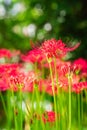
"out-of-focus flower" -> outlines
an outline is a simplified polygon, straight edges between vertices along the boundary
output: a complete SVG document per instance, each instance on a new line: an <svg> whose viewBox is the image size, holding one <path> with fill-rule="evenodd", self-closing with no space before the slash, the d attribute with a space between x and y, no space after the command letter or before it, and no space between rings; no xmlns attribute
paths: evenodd
<svg viewBox="0 0 87 130"><path fill-rule="evenodd" d="M55 81L54 82L54 86L52 86L52 81L49 79L45 79L43 80L39 80L38 85L38 86L40 92L44 92L52 96L53 96L53 90L56 95L58 93L58 89ZM53 88L52 89L52 87L53 87Z"/></svg>
<svg viewBox="0 0 87 130"><path fill-rule="evenodd" d="M11 77L16 77L19 74L19 68L20 68L20 65L19 64L2 64L0 65L0 88L2 92L2 90L7 90L7 89L10 89L10 86L11 84L10 84L10 79L11 79ZM5 83L3 84L3 82ZM5 84L5 85L4 85Z"/></svg>
<svg viewBox="0 0 87 130"><path fill-rule="evenodd" d="M73 83L72 91L76 93L80 93L82 90L87 89L87 82L85 81L86 82L81 82L74 84Z"/></svg>
<svg viewBox="0 0 87 130"><path fill-rule="evenodd" d="M55 111L46 111L40 115L36 113L34 113L33 118L34 120L34 118L38 120L42 120L44 124L45 123L54 123L59 117L59 114L54 112ZM53 124L51 124L51 125L52 125Z"/></svg>
<svg viewBox="0 0 87 130"><path fill-rule="evenodd" d="M83 72L87 72L87 61L85 59L81 58L77 59L72 63L77 66L78 70Z"/></svg>
<svg viewBox="0 0 87 130"><path fill-rule="evenodd" d="M40 62L44 59L42 58L44 58L42 52L39 48L36 48L30 51L25 55L21 55L21 59L26 62L33 62L31 63Z"/></svg>
<svg viewBox="0 0 87 130"><path fill-rule="evenodd" d="M9 89L9 87L4 78L3 81L1 78L0 80L0 91L5 91Z"/></svg>
<svg viewBox="0 0 87 130"><path fill-rule="evenodd" d="M45 124L47 122L52 123L54 122L58 119L59 115L60 114L58 114L53 111L47 111L43 114L42 115L42 119ZM57 115L56 116L56 114L57 114Z"/></svg>
<svg viewBox="0 0 87 130"><path fill-rule="evenodd" d="M8 58L12 58L10 57L12 56L10 50L6 49L2 48L4 49L0 49L0 58L4 57Z"/></svg>
<svg viewBox="0 0 87 130"><path fill-rule="evenodd" d="M18 73L14 76L15 75L10 75L8 78L9 90L18 91L18 90L22 90L22 89L24 86L24 81L25 77L24 73Z"/></svg>
<svg viewBox="0 0 87 130"><path fill-rule="evenodd" d="M21 65L19 64L13 63L15 64L0 64L0 75L4 74L6 76L5 74L11 74L12 73L13 75L13 71L15 75L15 71L16 73L19 69Z"/></svg>
<svg viewBox="0 0 87 130"><path fill-rule="evenodd" d="M24 82L24 86L22 90L26 92L33 92L35 83L37 81L37 77L34 71L30 71L26 74Z"/></svg>

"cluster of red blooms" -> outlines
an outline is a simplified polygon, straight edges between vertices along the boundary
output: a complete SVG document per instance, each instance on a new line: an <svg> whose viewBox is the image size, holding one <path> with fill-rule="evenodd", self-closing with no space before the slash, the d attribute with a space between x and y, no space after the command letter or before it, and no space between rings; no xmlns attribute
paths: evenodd
<svg viewBox="0 0 87 130"><path fill-rule="evenodd" d="M31 123L33 123L34 119L40 120L44 121L42 122L46 124L47 123L51 123L51 127L53 122L54 123L58 118L59 120L59 114L57 114L53 111L46 111L40 115L36 113L35 112L30 120Z"/></svg>
<svg viewBox="0 0 87 130"><path fill-rule="evenodd" d="M81 58L78 59L72 62L68 61L68 62L63 61L63 57L69 52L74 50L79 47L79 43L75 46L70 48L66 46L66 44L61 41L63 40L58 40L53 39L43 42L41 46L30 51L26 54L25 55L20 53L20 51L18 51L12 52L6 49L0 49L0 58L11 58L16 55L20 56L20 57L23 62L20 64L21 63L16 63L14 64L10 63L0 64L0 91L12 90L17 91L19 90L31 92L34 91L34 87L36 83L38 86L38 90L41 92L45 92L51 95L53 95L53 88L56 95L58 92L59 88L67 92L68 92L68 85L69 87L68 80L68 76L72 76L71 81L72 89L71 87L72 92L79 93L83 90L86 89L87 89L87 62L85 59ZM30 71L29 70L25 71L26 67L25 69L24 62L26 65L26 62L30 64L32 63L34 69ZM50 63L52 70L53 84L49 72L49 64L46 59L50 59ZM56 59L56 63L55 64L54 59ZM37 70L36 67L35 67L37 64Z"/></svg>

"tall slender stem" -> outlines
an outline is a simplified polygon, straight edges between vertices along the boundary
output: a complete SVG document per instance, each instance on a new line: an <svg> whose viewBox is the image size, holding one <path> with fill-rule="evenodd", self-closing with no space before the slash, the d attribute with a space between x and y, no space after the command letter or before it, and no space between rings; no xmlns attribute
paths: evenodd
<svg viewBox="0 0 87 130"><path fill-rule="evenodd" d="M21 85L20 87L19 93L20 101L20 129L22 130L23 129L22 126L22 121L23 123L22 119L23 120L22 107L22 94Z"/></svg>
<svg viewBox="0 0 87 130"><path fill-rule="evenodd" d="M69 90L69 123L68 130L71 130L71 90L72 80L71 82L72 77L70 73L69 72L68 78Z"/></svg>
<svg viewBox="0 0 87 130"><path fill-rule="evenodd" d="M12 89L12 93L10 94L12 94L13 104L13 110L14 118L15 130L18 130L17 119L15 113L16 107L15 100L14 91Z"/></svg>
<svg viewBox="0 0 87 130"><path fill-rule="evenodd" d="M81 119L80 114L80 94L76 95L78 96L78 126L79 130L81 130L81 121L80 117Z"/></svg>
<svg viewBox="0 0 87 130"><path fill-rule="evenodd" d="M49 65L50 73L52 84L52 89L54 101L54 106L56 117L56 130L58 125L57 122L57 111L56 100L54 88L54 82L53 77L51 64L47 56L47 60Z"/></svg>
<svg viewBox="0 0 87 130"><path fill-rule="evenodd" d="M0 95L2 103L4 110L4 111L6 115L7 118L8 116L5 103L4 100L2 93L1 91L0 94Z"/></svg>
<svg viewBox="0 0 87 130"><path fill-rule="evenodd" d="M81 123L83 121L83 93L81 91ZM81 124L81 125L82 125L83 124Z"/></svg>

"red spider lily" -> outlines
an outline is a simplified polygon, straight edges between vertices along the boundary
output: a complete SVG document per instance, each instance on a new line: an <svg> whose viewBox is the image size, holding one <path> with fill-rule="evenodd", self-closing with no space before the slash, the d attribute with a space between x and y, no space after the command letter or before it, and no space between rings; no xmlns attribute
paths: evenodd
<svg viewBox="0 0 87 130"><path fill-rule="evenodd" d="M15 75L11 75L8 77L8 81L7 81L9 85L9 89L12 90L16 91L20 90L26 92L27 91L28 92L32 92L34 89L34 84L33 84L35 81L36 80L36 76L34 72L32 71L30 71L30 72L26 74L22 72L17 72L17 74Z"/></svg>
<svg viewBox="0 0 87 130"><path fill-rule="evenodd" d="M0 58L4 57L9 58L11 58L12 54L11 56L11 52L7 49L2 48L4 49L0 49Z"/></svg>
<svg viewBox="0 0 87 130"><path fill-rule="evenodd" d="M56 86L52 86L52 83L48 83L45 91L47 92L45 93L48 93L50 95L57 94L58 90L57 86L55 85ZM53 92L54 90L54 94ZM52 89L52 87L53 87L53 88Z"/></svg>
<svg viewBox="0 0 87 130"><path fill-rule="evenodd" d="M42 43L42 46L41 49L43 51L44 55L46 55L49 58L49 57L53 57L59 55L60 56L63 55L65 52L64 53L62 52L62 47L64 47L64 45L60 39L58 42L55 39L48 40L43 43ZM59 46L59 45L61 45ZM61 47L59 48L59 47ZM61 49L60 49L61 48Z"/></svg>
<svg viewBox="0 0 87 130"><path fill-rule="evenodd" d="M0 64L0 72L1 74L5 72L6 73L7 72L8 73L12 71L12 70L16 70L20 68L21 65L19 64Z"/></svg>
<svg viewBox="0 0 87 130"><path fill-rule="evenodd" d="M36 83L37 79L37 77L34 71L30 71L30 72L26 74L24 84L23 91L32 92L33 92L35 83Z"/></svg>
<svg viewBox="0 0 87 130"><path fill-rule="evenodd" d="M24 81L25 77L24 73L18 73L14 76L15 75L10 75L8 80L9 88L9 89L14 91L21 90L22 90L22 89L24 86Z"/></svg>
<svg viewBox="0 0 87 130"><path fill-rule="evenodd" d="M45 112L39 115L38 113L34 113L31 119L29 120L33 119L31 120L37 119L38 120L42 120L43 122L43 123L47 124L45 123L50 123L50 125L54 125L52 124L55 123L56 120L59 119L59 114L54 112L55 111L45 111Z"/></svg>
<svg viewBox="0 0 87 130"><path fill-rule="evenodd" d="M0 91L5 91L9 89L9 87L7 83L6 85L6 80L5 79L1 80L0 78Z"/></svg>
<svg viewBox="0 0 87 130"><path fill-rule="evenodd" d="M83 89L87 89L87 82L80 82L76 84L73 84L72 91L76 93L80 93Z"/></svg>
<svg viewBox="0 0 87 130"><path fill-rule="evenodd" d="M80 78L78 74L77 76L75 72L77 68L75 65L74 65L70 63L67 64L67 61L66 63L60 66L58 70L58 76L59 74L58 81L61 87L64 87L62 88L68 90L69 83L67 82L69 82L68 79L69 77L67 76L71 76L71 83L72 85L79 82L80 80Z"/></svg>
<svg viewBox="0 0 87 130"><path fill-rule="evenodd" d="M1 83L0 85L1 87L3 82L6 84L2 87L1 88L2 91L3 89L6 90L6 89L10 89L10 82L9 82L12 76L13 77L18 76L16 75L20 73L18 73L19 71L20 65L18 64L1 64L0 67L0 82L1 80L0 84ZM4 88L5 85L6 86L5 89Z"/></svg>
<svg viewBox="0 0 87 130"><path fill-rule="evenodd" d="M0 78L3 80L4 77L6 80L7 81L11 75L13 76L17 75L17 74L19 71L20 65L18 64L1 64L0 67Z"/></svg>
<svg viewBox="0 0 87 130"><path fill-rule="evenodd" d="M33 89L33 83L36 79L37 77L35 73L36 72L30 71L26 73L21 71L20 67L23 67L19 64L3 64L5 65L0 65L0 84L1 82L0 86L0 90L3 90L1 91L5 90L10 89L8 90L18 91L20 89L23 91L30 91L30 93ZM3 85L3 81L5 84L6 85Z"/></svg>
<svg viewBox="0 0 87 130"><path fill-rule="evenodd" d="M66 47L66 49L65 47L66 51L70 51L68 52L76 50L80 45L80 43L78 43L73 47L68 47L70 48Z"/></svg>
<svg viewBox="0 0 87 130"><path fill-rule="evenodd" d="M58 91L57 86L55 80L54 82L54 86L52 86L52 81L48 79L44 79L46 80L40 80L39 79L38 86L40 92L44 92L52 96L53 96L53 90L54 88L54 92L56 95ZM52 89L52 87L53 87L53 88Z"/></svg>
<svg viewBox="0 0 87 130"><path fill-rule="evenodd" d="M54 122L58 119L59 115L60 114L55 115L57 114L53 111L46 111L46 112L42 114L42 119L44 123L49 122L50 123Z"/></svg>
<svg viewBox="0 0 87 130"><path fill-rule="evenodd" d="M67 52L75 50L79 45L79 43L74 47L70 48L66 47L66 44L61 41L63 40L58 40L58 41L54 39L50 39L52 40L48 40L42 43L41 50L43 51L44 55L48 57L48 58L51 57L57 57L61 58L67 54Z"/></svg>
<svg viewBox="0 0 87 130"><path fill-rule="evenodd" d="M75 74L75 73L78 68L75 64L73 64L70 62L63 62L59 65L58 70L59 75L62 74L63 75L67 75L71 73Z"/></svg>
<svg viewBox="0 0 87 130"><path fill-rule="evenodd" d="M76 65L79 71L86 72L87 74L87 61L85 59L81 58L77 59L72 63L75 65Z"/></svg>
<svg viewBox="0 0 87 130"><path fill-rule="evenodd" d="M80 80L80 76L75 73L75 72L77 68L78 67L73 64L70 63L72 62L67 62L59 61L61 62L57 63L57 67L56 72L55 74L54 71L53 72L53 89L52 86L52 81L50 79L42 80L39 82L39 87L40 91L44 91L49 94L52 95L53 95L53 90L54 88L54 93L57 94L58 94L58 89L61 89L68 92L69 85L68 76L72 75L71 76L71 84L73 88L73 84L78 84ZM52 69L53 71L54 69L54 64L53 66L54 62L52 65ZM55 78L57 78L56 75L57 73L58 75L58 79Z"/></svg>
<svg viewBox="0 0 87 130"><path fill-rule="evenodd" d="M58 79L59 84L59 88L60 86L64 91L68 92L69 83L68 78L64 76L60 76ZM74 87L73 86L73 84L78 84L79 83L79 79L80 79L78 75L73 75L72 79L71 80L71 87ZM73 89L73 88L72 88L72 89Z"/></svg>
<svg viewBox="0 0 87 130"><path fill-rule="evenodd" d="M42 52L39 48L36 48L30 51L25 55L21 55L21 59L26 62L33 62L31 63L40 62L44 59L42 58L44 58Z"/></svg>
<svg viewBox="0 0 87 130"><path fill-rule="evenodd" d="M1 91L6 90L16 91L21 90L24 85L24 78L25 78L23 73L18 73L19 72L15 73L15 76L13 72L13 76L12 74L6 74L5 76L3 75L1 79L0 80L1 80L0 83L0 87ZM6 85L3 84L4 82L5 84ZM3 85L3 86L2 87L2 85Z"/></svg>

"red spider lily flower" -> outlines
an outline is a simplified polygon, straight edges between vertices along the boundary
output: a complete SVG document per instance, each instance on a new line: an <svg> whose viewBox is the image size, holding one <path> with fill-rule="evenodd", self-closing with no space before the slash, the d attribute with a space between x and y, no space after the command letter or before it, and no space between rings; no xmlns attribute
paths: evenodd
<svg viewBox="0 0 87 130"><path fill-rule="evenodd" d="M53 89L52 87L52 81L48 79L44 80L46 79L43 80L40 80L38 83L38 87L40 92L44 92L52 96L53 96L53 90L54 88L54 92L56 95L58 91L55 80L54 83Z"/></svg>
<svg viewBox="0 0 87 130"><path fill-rule="evenodd" d="M80 45L80 43L78 43L73 47L68 47L70 48L67 47L65 48L67 52L68 50L68 52L76 50Z"/></svg>
<svg viewBox="0 0 87 130"><path fill-rule="evenodd" d="M54 122L56 119L56 113L52 111L48 112L47 113L48 118L47 121L50 122Z"/></svg>
<svg viewBox="0 0 87 130"><path fill-rule="evenodd" d="M67 54L67 52L75 50L79 45L79 43L74 47L70 48L66 47L66 44L61 41L63 40L59 40L51 39L52 40L48 40L42 43L41 50L43 51L44 55L48 57L48 58L51 57L56 57L61 58Z"/></svg>
<svg viewBox="0 0 87 130"><path fill-rule="evenodd" d="M0 84L1 82L0 86L0 90L3 90L1 91L9 89L10 90L17 91L19 90L31 92L33 91L33 81L34 83L37 78L36 74L34 73L36 72L31 71L27 73L21 71L20 66L19 64L3 64L5 65L0 65L0 73L1 71L0 78ZM3 85L3 81L5 84L6 85Z"/></svg>
<svg viewBox="0 0 87 130"><path fill-rule="evenodd" d="M1 64L0 67L0 76L3 77L3 76L6 77L7 76L8 77L10 75L16 75L17 73L17 71L18 73L21 65L19 64Z"/></svg>
<svg viewBox="0 0 87 130"><path fill-rule="evenodd" d="M87 82L80 82L76 84L73 84L72 91L78 94L79 93L84 89L87 89Z"/></svg>
<svg viewBox="0 0 87 130"><path fill-rule="evenodd" d="M18 73L14 76L15 75L10 75L8 79L9 89L15 91L22 90L22 89L24 86L24 81L25 77L24 73Z"/></svg>
<svg viewBox="0 0 87 130"><path fill-rule="evenodd" d="M42 119L44 123L49 122L50 123L54 122L58 119L59 115L60 114L55 115L57 114L53 111L46 111L46 112L42 114Z"/></svg>
<svg viewBox="0 0 87 130"><path fill-rule="evenodd" d="M64 62L60 63L58 67L57 66L58 72L58 74L61 75L65 75L71 72L71 62Z"/></svg>
<svg viewBox="0 0 87 130"><path fill-rule="evenodd" d="M21 65L19 64L14 63L16 64L0 64L0 73L6 72L10 72L10 71L15 69L16 71L19 67L20 68Z"/></svg>
<svg viewBox="0 0 87 130"><path fill-rule="evenodd" d="M31 83L27 84L29 83L26 83L22 90L24 92L28 92L32 93L34 90L34 85L32 81Z"/></svg>
<svg viewBox="0 0 87 130"><path fill-rule="evenodd" d="M12 81L10 81L12 77L14 79L15 77L16 79L19 73L19 71L20 65L18 64L1 64L0 67L0 79L1 83L0 81L1 84L0 85L3 87L2 90L4 89L4 90L9 89L10 89L10 84L12 87L11 82ZM2 85L4 81L5 85L2 86ZM5 87L6 85L6 89L3 88L5 88ZM16 88L15 86L14 88Z"/></svg>
<svg viewBox="0 0 87 130"><path fill-rule="evenodd" d="M52 89L52 84L48 83L50 84L46 84L48 85L45 91L47 92L45 93L47 93L52 96L53 96L53 94L57 94L58 88L57 90L57 86L53 86L53 87ZM53 92L54 90L54 93Z"/></svg>
<svg viewBox="0 0 87 130"><path fill-rule="evenodd" d="M72 63L75 65L76 65L79 71L86 72L87 74L87 61L85 59L81 58L77 59Z"/></svg>
<svg viewBox="0 0 87 130"><path fill-rule="evenodd" d="M42 52L39 48L36 48L30 51L25 55L21 55L21 59L26 62L33 62L31 63L39 62L40 63L43 59L44 58Z"/></svg>
<svg viewBox="0 0 87 130"><path fill-rule="evenodd" d="M71 76L71 83L72 87L74 83L75 84L79 83L80 79L80 77L78 74L77 76L75 72L77 68L76 66L72 66L74 65L69 62L68 63L66 62L65 64L61 64L61 67L60 65L58 69L57 69L59 77L58 75L58 82L60 87L64 90L68 92L69 83L68 79L69 77L67 76Z"/></svg>
<svg viewBox="0 0 87 130"><path fill-rule="evenodd" d="M35 83L36 83L37 79L37 77L34 71L29 71L29 73L27 73L25 77L24 84L23 91L28 92L33 92Z"/></svg>
<svg viewBox="0 0 87 130"><path fill-rule="evenodd" d="M1 86L3 92L3 89L5 90L9 89L7 90L15 91L22 90L22 89L24 85L24 83L25 75L22 73L17 72L16 74L15 72L15 76L13 72L13 74L9 74L9 72L7 75L7 72L5 76L4 74L0 80L1 82L0 82L0 86ZM1 83L5 82L4 83L6 84L2 86L2 84ZM6 87L5 88L5 86L6 86ZM2 87L3 87L4 88L2 88Z"/></svg>
<svg viewBox="0 0 87 130"><path fill-rule="evenodd" d="M55 39L48 40L43 43L42 43L42 46L41 49L43 51L44 55L46 55L49 58L49 57L55 57L55 56L59 55L60 57L64 53L62 52L62 47L66 46L62 43L62 41L60 40L58 42ZM61 47L59 48L59 47ZM61 48L61 49L60 48ZM65 52L64 52L65 53Z"/></svg>
<svg viewBox="0 0 87 130"><path fill-rule="evenodd" d="M9 58L11 58L12 54L11 56L11 52L7 49L2 48L4 49L0 49L0 58L4 57Z"/></svg>
<svg viewBox="0 0 87 130"><path fill-rule="evenodd" d="M69 83L68 82L68 78L64 76L60 76L58 79L59 85L59 87L63 89L64 91L68 92ZM77 75L73 75L71 80L71 84L72 86L70 87L73 87L74 84L78 84L80 79L81 78ZM72 89L73 89L74 88L72 88Z"/></svg>
<svg viewBox="0 0 87 130"><path fill-rule="evenodd" d="M57 68L58 77L58 81L59 87L62 87L63 89L68 91L68 85L69 87L68 80L68 76L71 76L71 80L72 84L77 83L79 82L80 78L78 75L77 76L75 72L77 68L75 65L71 64L71 62L60 62L59 66Z"/></svg>
<svg viewBox="0 0 87 130"><path fill-rule="evenodd" d="M59 65L58 70L59 75L62 74L63 75L67 75L71 73L73 73L74 74L78 68L75 64L73 64L70 62L63 62Z"/></svg>
<svg viewBox="0 0 87 130"><path fill-rule="evenodd" d="M33 114L33 119L42 120L44 124L45 123L46 125L46 123L50 123L50 125L54 125L51 123L55 123L56 120L59 119L59 114L54 112L55 111L46 111L40 115L36 113Z"/></svg>
<svg viewBox="0 0 87 130"><path fill-rule="evenodd" d="M29 71L31 72L25 74L24 72L17 72L17 74L15 75L10 75L8 81L8 83L10 87L9 89L12 90L16 91L20 90L26 92L33 92L34 88L34 82L35 82L37 78L34 72L33 71Z"/></svg>
<svg viewBox="0 0 87 130"><path fill-rule="evenodd" d="M0 78L0 91L5 91L9 89L9 87L4 78L2 81Z"/></svg>

